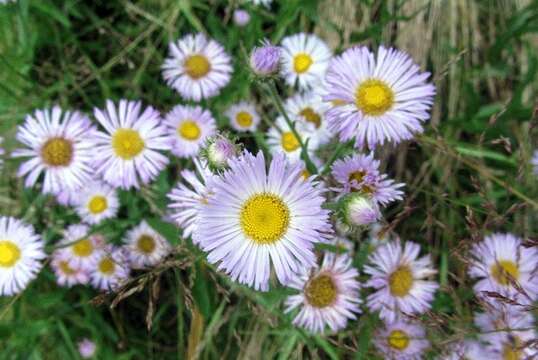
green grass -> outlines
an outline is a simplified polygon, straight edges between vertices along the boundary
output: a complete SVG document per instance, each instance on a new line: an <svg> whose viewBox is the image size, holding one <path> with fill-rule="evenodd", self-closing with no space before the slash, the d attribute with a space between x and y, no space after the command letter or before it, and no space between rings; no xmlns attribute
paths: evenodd
<svg viewBox="0 0 538 360"><path fill-rule="evenodd" d="M472 242L493 231L512 232L531 239L538 237L538 183L528 164L532 150L538 146L538 51L538 3L531 1L482 1L392 0L278 1L270 9L245 5L253 17L245 31L234 26L231 17L236 1L141 0L133 1L20 0L15 4L0 7L0 133L9 152L17 146L13 134L28 112L55 104L89 112L107 99L140 99L165 113L182 99L166 86L159 71L169 42L187 33L201 30L222 43L235 60L234 79L219 96L201 103L211 109L220 126L226 129L225 108L242 98L257 101L271 120L277 112L268 95L253 83L248 72L246 53L264 37L275 41L299 31L316 31L338 52L352 44L392 44L410 52L417 62L432 72L438 93L432 119L426 126L425 133L412 142L379 150L376 154L390 175L407 184L405 200L385 210L385 217L402 238L419 242L436 264L441 290L437 293L432 313L422 317L432 343L431 356L444 351L450 342L474 333L471 314L480 307L472 295L472 282L466 276L463 256ZM106 222L99 228L113 243L119 243L126 230L145 218L176 246L174 257L148 273L139 273L122 293L102 297L90 288L63 289L57 286L48 266L21 296L0 299L0 359L77 359L76 342L86 336L98 343L99 359L180 359L197 356L202 359L227 358L266 358L377 359L371 337L380 323L374 315L364 315L336 335L313 336L291 325L292 316L283 314L282 302L290 292L278 287L268 293L259 293L230 281L206 262L203 253L182 237L176 227L159 220L167 205L165 196L177 179L178 170L190 164L177 160L152 184L141 191L122 191L120 219ZM74 211L54 204L53 199L40 195L39 189L25 189L15 175L18 162L7 158L0 179L0 214L20 217L33 224L44 236L49 251L60 238L65 225L78 221ZM362 243L368 234L356 233L355 265L363 266L369 248ZM254 150L261 136L243 138L246 147ZM335 149L334 143L326 150L327 159ZM292 93L281 87L282 98Z"/></svg>

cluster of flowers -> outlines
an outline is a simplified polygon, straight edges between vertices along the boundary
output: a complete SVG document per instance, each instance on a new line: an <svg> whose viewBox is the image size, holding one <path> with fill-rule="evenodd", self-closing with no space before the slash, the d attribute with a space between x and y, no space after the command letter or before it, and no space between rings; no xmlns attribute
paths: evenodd
<svg viewBox="0 0 538 360"><path fill-rule="evenodd" d="M159 264L172 250L167 241L144 221L126 234L123 246L114 247L90 227L117 216L119 206L118 189L137 189L155 179L170 161L165 152L194 161L195 169L182 169L180 182L169 194L169 216L207 255L207 260L233 280L261 291L268 291L273 273L277 282L298 291L287 299L285 312L296 312L294 323L313 332L342 329L361 312L361 289L372 288L365 300L368 310L378 313L384 324L375 340L377 348L389 358L418 358L429 346L424 328L414 319L429 310L438 287L430 255L421 256L419 244L394 238L375 246L363 271L371 278L362 284L352 263L353 243L346 237L352 231L381 220L381 208L403 197L402 185L383 174L373 152L363 153L386 143L399 143L423 131L422 123L428 120L435 89L408 55L398 50L380 47L375 54L365 47L353 47L334 57L327 45L315 35L302 33L284 38L278 47L267 42L252 51L249 63L258 84L272 91L280 114L268 129L266 139L271 159L265 153L242 150L235 140L220 132L210 111L198 105L178 105L163 116L150 105L144 109L140 102L121 100L93 110L93 121L84 113L64 111L58 107L34 111L18 129L17 140L24 145L11 156L26 159L17 172L31 188L42 178L42 192L54 195L59 203L75 207L82 223L68 226L64 238L51 254L51 264L60 285L91 284L100 290L114 290L128 278L130 268L146 268ZM524 306L538 298L537 251L524 247L515 236L496 234L473 246L470 276L479 280L475 286L476 293L497 309L476 316L476 324L487 333L477 341L462 343L454 352L472 358L475 350L507 356L525 351L518 348L535 332L510 330L533 323L530 315L482 294L494 292ZM218 95L231 79L233 69L231 58L219 43L201 34L188 35L170 44L169 55L162 67L164 80L185 99L195 102ZM0 295L12 295L22 291L41 269L45 254L43 241L30 225L14 218L0 217ZM241 101L225 112L233 129L238 133L258 131L261 117L253 103ZM353 144L358 153L338 159L325 159L318 153L337 135L341 144ZM298 92L283 103L278 98L274 81L279 73ZM343 245L344 251L316 251L316 244Z"/></svg>

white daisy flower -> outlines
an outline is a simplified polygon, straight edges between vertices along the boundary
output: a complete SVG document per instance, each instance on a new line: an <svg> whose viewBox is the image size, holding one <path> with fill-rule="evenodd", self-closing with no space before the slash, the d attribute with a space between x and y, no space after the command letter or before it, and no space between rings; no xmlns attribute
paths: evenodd
<svg viewBox="0 0 538 360"><path fill-rule="evenodd" d="M212 183L215 177L208 168L195 161L196 172L186 169L181 171L180 175L183 181L178 183L168 196L171 202L168 206L171 217L182 230L184 237L190 237L197 232L200 208L207 205L209 196L212 194Z"/></svg>
<svg viewBox="0 0 538 360"><path fill-rule="evenodd" d="M20 293L28 286L29 282L36 278L43 265L42 261L46 256L44 249L44 242L39 235L35 234L33 227L17 219L10 217L0 217L0 296L9 296Z"/></svg>
<svg viewBox="0 0 538 360"><path fill-rule="evenodd" d="M287 83L291 86L298 84L299 89L304 90L320 86L324 77L332 55L332 52L326 44L317 36L313 34L298 33L284 38L281 43L282 51L282 67L281 72Z"/></svg>
<svg viewBox="0 0 538 360"><path fill-rule="evenodd" d="M383 354L385 359L390 360L421 360L424 352L429 346L429 342L426 338L426 333L423 327L419 324L412 323L402 320L398 320L391 323L387 323L381 330L377 331L374 337L374 343L379 352Z"/></svg>
<svg viewBox="0 0 538 360"><path fill-rule="evenodd" d="M186 158L193 158L197 156L201 148L205 143L207 139L215 134L216 128L216 123L210 111L199 106L177 105L165 116L165 123L167 127L167 132L173 140L171 152L179 157Z"/></svg>
<svg viewBox="0 0 538 360"><path fill-rule="evenodd" d="M275 121L275 125L268 130L268 134L267 143L272 155L280 154L284 154L291 162L295 162L301 159L301 155L302 149L299 141L283 117L279 116ZM316 137L312 136L312 132L311 125L300 122L295 122L295 128L301 139L307 145L307 149L310 155L316 149L318 145Z"/></svg>
<svg viewBox="0 0 538 360"><path fill-rule="evenodd" d="M82 220L84 222L90 224L96 224L105 219L115 217L119 207L119 201L117 193L115 189L99 180L95 180L83 188L80 193L75 210Z"/></svg>
<svg viewBox="0 0 538 360"><path fill-rule="evenodd" d="M346 327L348 320L356 318L355 314L361 312L359 306L361 302L359 293L360 285L357 279L358 271L352 267L352 262L350 256L326 253L320 269L304 269L298 274L291 278L287 286L299 290L301 293L287 297L285 313L299 307L300 311L294 319L293 323L315 333L322 333L328 325L333 332L335 332Z"/></svg>
<svg viewBox="0 0 538 360"><path fill-rule="evenodd" d="M435 88L432 84L426 83L430 73L421 73L419 68L406 53L393 49L388 49L380 46L376 56L365 47L352 47L331 61L325 80L326 94L323 99L337 105L326 112L330 130L339 134L341 142L355 138L355 147L361 148L366 146L371 149L386 142L398 143L404 140L411 139L415 133L423 132L422 123L430 118L429 111L433 103Z"/></svg>
<svg viewBox="0 0 538 360"><path fill-rule="evenodd" d="M55 274L58 285L68 287L78 284L87 284L89 281L89 275L85 268L81 266L73 266L71 260L72 256L69 249L62 248L55 251L52 256L51 266Z"/></svg>
<svg viewBox="0 0 538 360"><path fill-rule="evenodd" d="M128 279L130 271L123 249L111 246L107 246L98 252L97 262L94 264L93 269L90 273L91 285L97 289L107 291L113 291L124 284Z"/></svg>
<svg viewBox="0 0 538 360"><path fill-rule="evenodd" d="M170 149L170 140L166 135L166 128L161 125L160 113L150 106L141 114L141 102L135 101L120 100L117 106L110 100L106 101L106 109L94 109L94 115L106 132L96 132L96 147L92 149L95 153L93 165L98 173L102 175L103 179L113 186L127 189L149 183L168 165L168 158L159 152Z"/></svg>
<svg viewBox="0 0 538 360"><path fill-rule="evenodd" d="M22 163L18 172L18 176L25 177L25 187L32 187L37 181L40 175L44 172L43 187L43 192L56 194L65 189L72 190L78 190L90 179L93 171L90 166L90 162L94 155L93 153L94 145L91 139L95 129L86 116L78 112L63 112L60 107L56 106L51 109L38 110L32 115L27 115L24 124L20 125L16 136L18 141L26 146L22 149L18 149L13 152L14 157L31 158Z"/></svg>
<svg viewBox="0 0 538 360"><path fill-rule="evenodd" d="M224 113L226 117L230 120L231 127L235 130L240 132L244 132L249 131L254 132L257 128L260 121L260 117L256 110L255 106L253 103L242 101L238 103L233 105Z"/></svg>
<svg viewBox="0 0 538 360"><path fill-rule="evenodd" d="M504 311L492 308L489 312L475 315L475 323L482 332L480 338L489 344L486 349L492 356L490 359L516 360L521 359L534 359L538 357L538 349L534 346L529 346L529 343L536 340L536 333L532 313L526 311L524 312L511 309Z"/></svg>
<svg viewBox="0 0 538 360"><path fill-rule="evenodd" d="M82 358L86 359L90 358L94 356L96 352L96 344L92 341L86 338L83 339L77 343L77 347L80 355Z"/></svg>
<svg viewBox="0 0 538 360"><path fill-rule="evenodd" d="M394 241L378 247L369 257L369 265L365 265L364 272L372 276L365 286L376 288L376 291L367 297L367 305L371 311L380 311L380 318L390 322L394 321L399 314L421 314L428 310L431 306L438 284L424 279L436 274L436 270L432 267L430 255L419 258L420 246L415 243L407 241L403 246L399 241Z"/></svg>
<svg viewBox="0 0 538 360"><path fill-rule="evenodd" d="M167 84L174 89L184 98L188 100L200 101L201 99L208 98L218 95L221 89L229 83L233 69L231 63L231 59L223 47L219 43L212 39L208 39L203 33L197 34L189 34L180 39L175 42L171 42L169 46L169 57L165 59L164 63L162 66L163 76Z"/></svg>
<svg viewBox="0 0 538 360"><path fill-rule="evenodd" d="M316 92L312 91L302 94L296 94L286 100L285 107L286 112L292 119L296 119L302 122L305 122L311 125L309 128L312 132L311 136L316 137L315 141L320 145L326 144L331 140L332 136L327 127L327 122L325 119L324 114L328 107L322 100L321 96Z"/></svg>
<svg viewBox="0 0 538 360"><path fill-rule="evenodd" d="M483 295L483 291L495 292L521 304L528 304L538 299L538 279L537 275L538 269L538 249L531 247L523 247L520 239L511 234L497 234L485 237L484 241L473 246L471 253L473 259L469 271L470 276L479 280L474 287L476 294L486 300L495 301L495 299Z"/></svg>
<svg viewBox="0 0 538 360"><path fill-rule="evenodd" d="M89 235L90 230L89 226L81 224L75 224L69 226L64 233L64 237L60 244L66 249L68 250L68 258L71 266L75 268L82 268L87 269L93 266L97 260L99 251L102 246L101 238L97 235Z"/></svg>
<svg viewBox="0 0 538 360"><path fill-rule="evenodd" d="M300 180L302 171L300 164L289 164L282 155L276 155L271 162L267 172L263 153L259 152L257 156L246 152L241 156L229 161L230 169L214 180L213 185L214 195L208 198L208 203L199 210L198 228L194 235L195 239L208 254L208 261L218 264L218 269L223 270L231 276L232 280L263 290L268 290L272 263L279 282L285 284L297 272L315 265L314 244L324 241L331 229L328 219L329 212L321 207L325 201L320 190L314 186L312 180Z"/></svg>
<svg viewBox="0 0 538 360"><path fill-rule="evenodd" d="M126 248L129 255L130 262L133 268L138 269L154 266L156 265L169 254L172 248L168 241L161 235L149 226L147 222L144 219L139 225L129 231L126 236Z"/></svg>

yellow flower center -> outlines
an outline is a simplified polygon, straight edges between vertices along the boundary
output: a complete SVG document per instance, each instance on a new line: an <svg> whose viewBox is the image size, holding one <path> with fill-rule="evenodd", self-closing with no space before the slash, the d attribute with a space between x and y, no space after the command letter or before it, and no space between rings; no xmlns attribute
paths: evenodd
<svg viewBox="0 0 538 360"><path fill-rule="evenodd" d="M280 197L272 194L263 193L254 195L247 200L243 205L240 212L240 224L245 235L258 244L272 244L280 240L287 231L289 226L290 216L289 208Z"/></svg>
<svg viewBox="0 0 538 360"><path fill-rule="evenodd" d="M363 170L359 170L349 174L348 181L350 181L354 180L359 184L363 181L365 176L366 176L366 172L362 171ZM368 185L364 184L362 184L362 186L357 189L363 192L363 193L370 194L374 192L374 188Z"/></svg>
<svg viewBox="0 0 538 360"><path fill-rule="evenodd" d="M76 272L74 269L70 267L69 263L66 261L62 261L59 263L59 267L60 269L64 274L71 275L75 274Z"/></svg>
<svg viewBox="0 0 538 360"><path fill-rule="evenodd" d="M521 345L521 341L519 338L515 337L511 340L513 341L508 342L503 345L503 360L518 360L522 359L523 351L522 353Z"/></svg>
<svg viewBox="0 0 538 360"><path fill-rule="evenodd" d="M131 129L120 128L116 131L112 137L112 146L117 156L125 160L131 160L142 152L145 146L145 144L138 131Z"/></svg>
<svg viewBox="0 0 538 360"><path fill-rule="evenodd" d="M114 273L115 268L115 264L113 260L111 258L107 257L106 257L99 262L98 267L100 272L104 274L110 275Z"/></svg>
<svg viewBox="0 0 538 360"><path fill-rule="evenodd" d="M390 275L389 279L389 283L390 291L393 296L399 297L403 297L409 294L414 282L413 276L410 268L404 265L400 267Z"/></svg>
<svg viewBox="0 0 538 360"><path fill-rule="evenodd" d="M14 243L8 240L0 240L0 267L7 267L5 268L13 267L17 263L21 256L21 252L19 247Z"/></svg>
<svg viewBox="0 0 538 360"><path fill-rule="evenodd" d="M299 74L306 72L310 67L312 65L313 61L312 57L308 54L304 53L300 53L296 55L295 54L293 62L295 72Z"/></svg>
<svg viewBox="0 0 538 360"><path fill-rule="evenodd" d="M88 239L82 239L77 242L72 246L73 252L76 256L81 257L86 257L90 256L93 252L94 248L92 242Z"/></svg>
<svg viewBox="0 0 538 360"><path fill-rule="evenodd" d="M298 140L294 134L290 131L286 132L283 132L281 136L281 144L285 151L288 152L292 152L299 148L300 144Z"/></svg>
<svg viewBox="0 0 538 360"><path fill-rule="evenodd" d="M299 114L303 116L307 122L314 124L316 128L319 128L321 124L321 116L317 113L310 107L307 107L302 110L301 110Z"/></svg>
<svg viewBox="0 0 538 360"><path fill-rule="evenodd" d="M98 195L91 198L88 204L88 209L90 213L95 215L101 213L107 209L108 207L108 202L106 197L99 195Z"/></svg>
<svg viewBox="0 0 538 360"><path fill-rule="evenodd" d="M73 147L72 143L68 140L60 137L56 137L50 139L46 141L41 150L41 156L44 163L50 166L65 166L69 165L72 159L73 155Z"/></svg>
<svg viewBox="0 0 538 360"><path fill-rule="evenodd" d="M409 336L404 332L400 330L393 330L390 334L387 340L390 347L392 347L392 348L400 351L404 350L409 346L410 340Z"/></svg>
<svg viewBox="0 0 538 360"><path fill-rule="evenodd" d="M155 239L151 236L146 234L142 234L139 238L137 242L137 246L140 251L146 254L151 254L154 250L156 246Z"/></svg>
<svg viewBox="0 0 538 360"><path fill-rule="evenodd" d="M372 116L378 116L383 114L393 106L394 102L394 94L391 88L387 84L380 80L374 79L370 79L361 83L357 89L356 94L356 105L364 114Z"/></svg>
<svg viewBox="0 0 538 360"><path fill-rule="evenodd" d="M301 174L303 179L306 180L311 176L311 173L307 170L309 169L304 169Z"/></svg>
<svg viewBox="0 0 538 360"><path fill-rule="evenodd" d="M334 303L336 299L337 295L337 288L332 278L328 275L319 275L308 282L305 289L305 296L309 304L315 307L320 308L326 307Z"/></svg>
<svg viewBox="0 0 538 360"><path fill-rule="evenodd" d="M182 122L178 128L178 132L181 137L185 139L190 141L194 141L199 139L201 135L201 130L197 123L193 121L189 120Z"/></svg>
<svg viewBox="0 0 538 360"><path fill-rule="evenodd" d="M211 65L208 60L204 55L197 54L190 56L185 60L184 64L185 72L193 79L198 79L208 74L211 69Z"/></svg>
<svg viewBox="0 0 538 360"><path fill-rule="evenodd" d="M512 261L508 260L502 260L498 261L491 266L491 273L493 278L500 284L504 286L508 286L511 284L510 277L517 281L519 277L519 270L517 264Z"/></svg>
<svg viewBox="0 0 538 360"><path fill-rule="evenodd" d="M253 122L253 118L251 114L245 111L239 111L236 116L236 120L239 126L246 128L247 128L251 126Z"/></svg>

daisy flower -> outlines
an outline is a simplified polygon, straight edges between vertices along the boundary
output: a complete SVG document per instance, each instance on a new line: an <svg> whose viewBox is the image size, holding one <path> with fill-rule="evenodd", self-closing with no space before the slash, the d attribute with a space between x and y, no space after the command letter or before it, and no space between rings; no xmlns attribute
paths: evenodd
<svg viewBox="0 0 538 360"><path fill-rule="evenodd" d="M85 186L80 192L79 199L75 210L83 222L90 224L96 224L105 219L115 217L117 213L119 205L119 201L117 193L115 189L99 180L94 180L94 181Z"/></svg>
<svg viewBox="0 0 538 360"><path fill-rule="evenodd" d="M77 344L78 349L79 353L82 358L86 359L90 358L95 355L96 351L96 344L92 341L86 338L85 338L80 341Z"/></svg>
<svg viewBox="0 0 538 360"><path fill-rule="evenodd" d="M272 155L279 154L284 154L291 162L295 162L301 159L301 155L302 149L299 141L283 117L279 116L276 120L275 125L269 129L267 143ZM307 149L309 153L313 152L318 146L316 137L312 137L310 125L300 122L295 122L295 128L301 139L305 144L308 138Z"/></svg>
<svg viewBox="0 0 538 360"><path fill-rule="evenodd" d="M538 175L538 150L535 150L534 153L533 157L531 161L532 166L533 164L533 169L535 174Z"/></svg>
<svg viewBox="0 0 538 360"><path fill-rule="evenodd" d="M166 135L166 128L161 125L160 113L150 106L141 114L141 102L135 101L120 100L117 106L110 100L106 101L106 109L94 109L94 116L106 131L96 133L96 146L93 150L95 154L93 164L97 172L102 175L103 179L113 186L128 189L132 187L138 188L142 184L146 184L153 180L168 163L168 159L158 151L170 149L170 140Z"/></svg>
<svg viewBox="0 0 538 360"><path fill-rule="evenodd" d="M188 100L200 101L201 99L208 98L218 95L220 91L230 80L233 69L231 63L231 59L220 43L206 37L203 33L198 34L189 34L180 39L175 42L171 42L169 46L169 57L165 59L164 63L162 66L163 76L167 84L174 89L184 98Z"/></svg>
<svg viewBox="0 0 538 360"><path fill-rule="evenodd" d="M196 172L186 169L181 171L180 175L183 181L178 183L174 189L167 195L171 202L168 206L172 219L183 231L183 237L190 237L197 231L200 208L207 205L209 196L212 194L212 182L215 177L208 169L195 160ZM196 237L192 240L196 242Z"/></svg>
<svg viewBox="0 0 538 360"><path fill-rule="evenodd" d="M177 105L165 116L165 122L169 136L173 139L171 152L179 157L186 158L192 158L196 156L201 148L209 137L215 134L216 128L216 123L210 111L199 106Z"/></svg>
<svg viewBox="0 0 538 360"><path fill-rule="evenodd" d="M130 262L133 268L139 269L156 265L170 253L171 247L168 241L161 235L148 225L146 221L144 220L137 226L129 231L126 236L126 248L130 258Z"/></svg>
<svg viewBox="0 0 538 360"><path fill-rule="evenodd" d="M25 187L32 187L43 172L43 193L58 194L62 189L75 190L80 189L85 183L91 179L92 170L90 166L90 162L93 156L94 143L90 140L95 130L86 116L78 112L63 112L60 107L56 106L51 109L38 110L32 115L27 115L24 124L19 126L16 139L26 147L14 151L12 156L30 158L21 164L17 175L25 178Z"/></svg>
<svg viewBox="0 0 538 360"><path fill-rule="evenodd" d="M80 224L76 224L68 226L64 233L64 238L60 244L65 246L63 247L68 250L67 255L70 265L74 268L82 268L87 269L94 265L98 258L100 249L102 245L101 238L97 235L89 235L90 228L86 225Z"/></svg>
<svg viewBox="0 0 538 360"><path fill-rule="evenodd" d="M342 187L334 190L341 192L360 192L364 194L369 195L380 204L385 206L391 202L402 199L403 192L399 189L406 185L402 183L396 183L391 179L387 179L387 175L379 172L380 161L374 159L374 153L368 155L358 154L335 161L332 167L332 174L335 179Z"/></svg>
<svg viewBox="0 0 538 360"><path fill-rule="evenodd" d="M282 66L281 73L287 83L291 86L298 84L299 89L304 90L320 86L328 67L332 52L326 44L318 36L311 34L300 33L283 38L281 43L282 51Z"/></svg>
<svg viewBox="0 0 538 360"><path fill-rule="evenodd" d="M528 346L527 343L536 340L536 335L533 315L528 311L523 312L512 309L501 311L497 309L492 309L488 312L475 315L475 323L482 332L481 339L490 344L485 348L492 354L492 358L515 360L520 359L535 359L538 355L538 349L533 346Z"/></svg>
<svg viewBox="0 0 538 360"><path fill-rule="evenodd" d="M481 242L474 245L471 251L472 260L468 275L479 280L473 287L478 296L482 296L483 291L495 292L522 304L528 304L538 298L538 279L536 275L538 270L538 249L523 247L521 243L521 239L511 234L501 234L497 233L487 237Z"/></svg>
<svg viewBox="0 0 538 360"><path fill-rule="evenodd" d="M421 246L412 242L407 242L402 246L401 241L395 241L379 247L368 258L369 265L365 265L365 273L371 275L371 279L367 282L366 286L375 288L376 292L368 296L367 304L371 311L380 311L380 318L389 322L394 321L400 312L406 314L420 314L428 310L431 306L438 284L424 279L430 277L436 273L431 264L430 254L418 259Z"/></svg>
<svg viewBox="0 0 538 360"><path fill-rule="evenodd" d="M315 243L323 242L331 230L328 220L329 212L321 207L324 202L323 194L313 183L311 179L301 180L301 164L289 164L283 155L274 156L267 171L263 153L259 152L256 156L246 152L241 156L229 161L230 169L214 180L213 185L214 195L208 198L207 205L200 207L195 239L208 254L208 260L212 263L218 263L218 269L223 270L230 275L233 280L264 291L268 290L272 263L279 282L284 284L301 269L314 266L316 258L313 249Z"/></svg>
<svg viewBox="0 0 538 360"><path fill-rule="evenodd" d="M61 248L63 249L56 250L52 255L51 266L55 274L58 285L68 287L78 284L87 284L89 280L89 276L86 270L80 266L73 266L71 263L71 254L69 249Z"/></svg>
<svg viewBox="0 0 538 360"><path fill-rule="evenodd" d="M98 252L98 258L90 274L91 284L97 289L107 291L113 291L125 283L129 276L130 269L129 269L127 260L123 251L121 248L113 247L109 245L102 250Z"/></svg>
<svg viewBox="0 0 538 360"><path fill-rule="evenodd" d="M320 269L304 269L298 274L291 278L287 286L300 291L301 293L287 297L285 312L289 312L299 307L301 309L294 319L293 323L314 333L322 333L328 325L333 333L346 327L348 319L356 319L355 313L360 313L359 306L361 302L359 293L360 285L357 279L358 271L352 267L350 256L326 253Z"/></svg>
<svg viewBox="0 0 538 360"><path fill-rule="evenodd" d="M233 129L239 132L244 132L249 131L254 132L257 128L260 121L260 117L256 110L255 106L253 103L242 101L238 103L231 106L224 114L228 118Z"/></svg>
<svg viewBox="0 0 538 360"><path fill-rule="evenodd" d="M412 138L414 134L423 132L422 123L430 118L429 111L432 105L436 87L426 82L430 73L421 73L419 68L406 53L380 46L376 57L365 47L355 47L347 50L340 56L335 58L331 63L325 79L327 95L323 99L327 101L337 102L339 106L334 106L326 113L330 131L339 133L342 142L355 138L355 146L359 148L366 146L372 149L377 145L392 141L396 143Z"/></svg>
<svg viewBox="0 0 538 360"><path fill-rule="evenodd" d="M292 118L313 125L309 128L312 130L312 136L316 136L316 142L322 145L328 143L331 139L332 135L328 130L324 114L327 109L327 105L322 100L321 96L315 92L311 91L303 94L297 94L286 100L285 109L288 115Z"/></svg>
<svg viewBox="0 0 538 360"><path fill-rule="evenodd" d="M412 323L402 320L397 321L386 324L381 330L377 331L374 337L374 343L379 352L383 354L387 360L420 360L424 351L430 346L429 342L426 338L426 334L424 329L420 324Z"/></svg>
<svg viewBox="0 0 538 360"><path fill-rule="evenodd" d="M44 243L40 236L35 233L33 227L17 219L10 217L0 217L0 296L10 296L19 293L26 288L30 281L36 278L43 265L41 261L46 257L44 250Z"/></svg>

